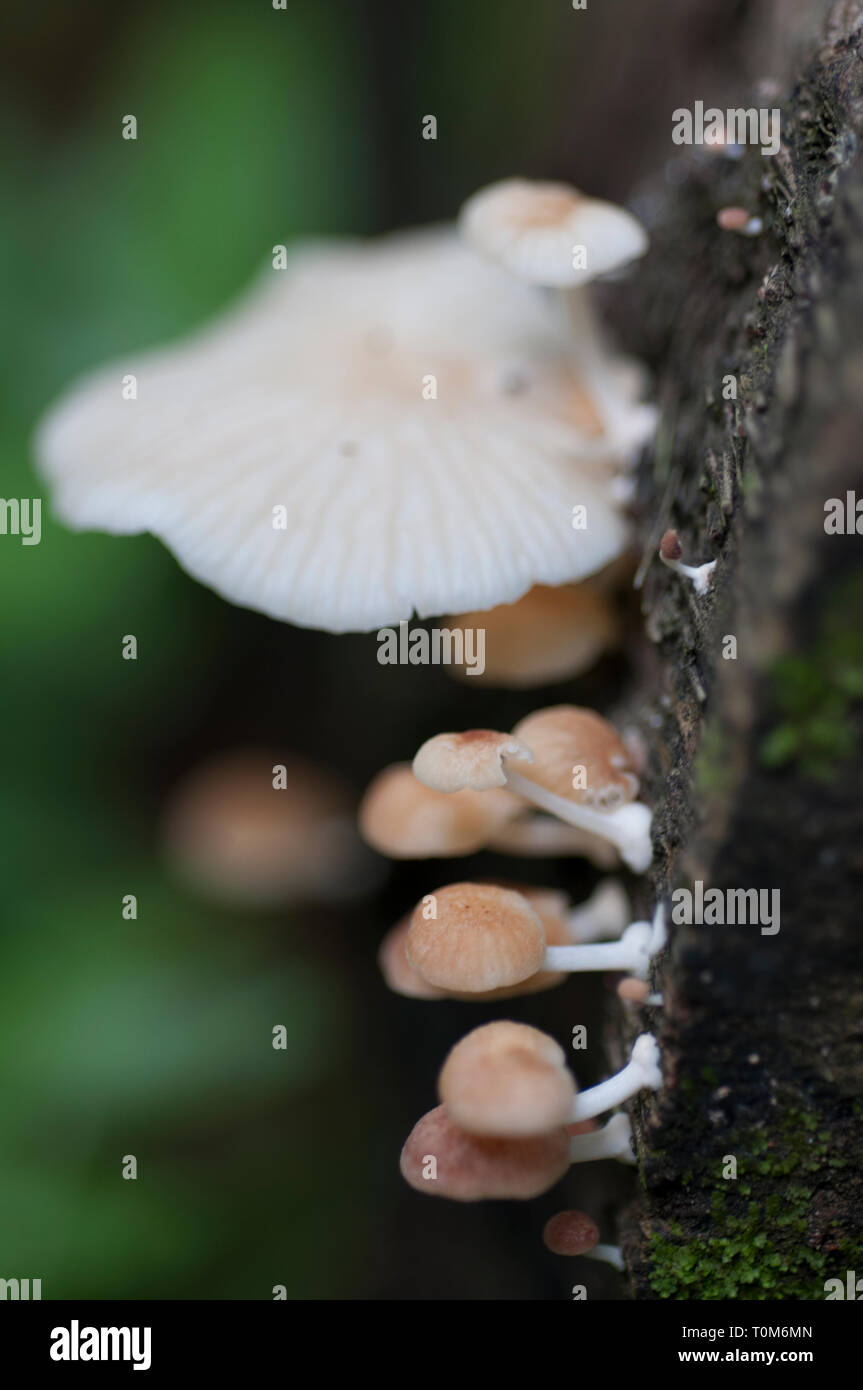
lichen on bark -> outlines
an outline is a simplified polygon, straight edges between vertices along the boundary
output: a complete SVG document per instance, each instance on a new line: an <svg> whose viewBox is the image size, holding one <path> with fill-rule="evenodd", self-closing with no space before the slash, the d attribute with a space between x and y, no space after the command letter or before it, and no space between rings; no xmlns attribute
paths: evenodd
<svg viewBox="0 0 863 1390"><path fill-rule="evenodd" d="M624 1250L636 1298L821 1299L826 1279L863 1267L863 960L858 895L863 885L863 809L861 805L861 536L824 535L825 502L859 485L863 408L863 2L844 0L830 8L823 32L782 105L782 150L772 159L751 148L739 162L704 152L683 155L645 266L627 301L628 342L656 368L662 416L656 447L640 471L638 511L644 548L641 590L646 636L636 702L651 751L646 794L654 802L657 850L650 891L662 896L697 879L720 888L779 888L780 931L764 936L756 925L675 927L656 978L666 1003L611 1041L618 1058L636 1026L653 1025L662 1039L667 1085L635 1109L642 1184L621 1225ZM662 530L676 525L691 563L719 557L712 590L703 598L653 560ZM760 237L719 231L715 212L726 204L745 206L764 223Z"/></svg>

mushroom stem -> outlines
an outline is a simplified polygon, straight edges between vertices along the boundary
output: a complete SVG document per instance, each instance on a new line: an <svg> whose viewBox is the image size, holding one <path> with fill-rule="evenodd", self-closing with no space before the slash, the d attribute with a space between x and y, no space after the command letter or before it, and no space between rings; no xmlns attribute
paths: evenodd
<svg viewBox="0 0 863 1390"><path fill-rule="evenodd" d="M676 531L667 529L662 538L659 549L659 558L664 565L682 577L688 579L692 584L696 594L703 595L709 589L716 566L715 560L694 567L681 561L682 547Z"/></svg>
<svg viewBox="0 0 863 1390"><path fill-rule="evenodd" d="M571 1117L572 1122L591 1118L627 1101L641 1089L660 1089L662 1082L659 1047L655 1037L646 1032L638 1037L633 1046L630 1060L620 1072L586 1091L577 1094Z"/></svg>
<svg viewBox="0 0 863 1390"><path fill-rule="evenodd" d="M646 978L650 962L650 945L652 930L649 923L639 922L630 925L618 941L554 946L548 946L542 969L554 972L584 972L614 970L624 971L640 978Z"/></svg>
<svg viewBox="0 0 863 1390"><path fill-rule="evenodd" d="M620 863L616 850L608 841L588 836L570 824L564 824L559 818L541 814L532 814L525 818L518 818L503 824L488 840L487 847L502 853L527 857L560 857L573 855L586 857L598 868L606 870L614 868Z"/></svg>
<svg viewBox="0 0 863 1390"><path fill-rule="evenodd" d="M650 831L652 817L648 808L641 803L633 801L608 812L599 812L583 804L570 801L550 791L504 765L506 783L510 790L566 823L600 836L614 844L626 864L635 873L645 873L652 859L652 846Z"/></svg>
<svg viewBox="0 0 863 1390"><path fill-rule="evenodd" d="M591 1249L582 1253L588 1258L609 1263L612 1267L621 1272L625 1271L625 1266L620 1247L615 1245L600 1243Z"/></svg>
<svg viewBox="0 0 863 1390"><path fill-rule="evenodd" d="M630 1119L625 1113L619 1113L607 1122L605 1126L591 1133L577 1135L570 1138L570 1163L589 1162L604 1159L613 1159L633 1165L635 1161L632 1149L632 1131Z"/></svg>
<svg viewBox="0 0 863 1390"><path fill-rule="evenodd" d="M567 914L567 926L573 942L586 943L605 939L617 941L630 920L630 911L627 896L617 879L609 879L600 883L588 899Z"/></svg>

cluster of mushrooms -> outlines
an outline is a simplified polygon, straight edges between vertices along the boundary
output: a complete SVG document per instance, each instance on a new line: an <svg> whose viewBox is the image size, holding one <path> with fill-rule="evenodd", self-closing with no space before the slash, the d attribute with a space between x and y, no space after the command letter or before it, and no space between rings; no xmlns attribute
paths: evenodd
<svg viewBox="0 0 863 1390"><path fill-rule="evenodd" d="M231 600L283 621L342 634L446 614L449 628L483 627L488 640L483 684L529 689L580 674L620 637L612 593L627 569L632 464L657 425L640 366L610 350L590 303L588 284L644 254L647 234L630 213L560 184L511 179L482 190L465 204L456 227L420 229L367 242L317 241L272 261L244 301L182 343L110 363L73 387L42 421L35 447L59 517L71 527L157 535L192 575ZM651 861L651 812L639 799L640 746L591 710L562 705L532 712L509 733L478 729L432 737L408 762L380 772L360 807L360 831L372 848L396 858L467 855L485 846L517 856L583 855L601 869L645 873ZM405 1178L423 1191L460 1199L533 1196L555 1184L570 1163L610 1155L631 1162L629 1120L621 1112L598 1129L595 1118L661 1081L657 1043L644 1033L621 1074L581 1094L555 1041L530 1027L502 1021L473 1031L454 1048L440 1073L440 1106L418 1122L401 1155ZM463 882L430 893L382 943L380 968L392 989L417 998L504 998L549 987L571 971L619 971L621 997L646 1001L650 961L664 943L662 920L632 923L624 891L610 878L579 908L549 889ZM191 875L248 900L317 887L329 878L327 845L344 844L341 806L328 787L313 785L314 837L300 808L270 825L271 766L255 759L201 773L171 812L173 851ZM589 1218L570 1211L551 1221L544 1237L552 1250L606 1250ZM665 533L659 558L702 594L711 584L713 565L686 566L677 534ZM214 818L206 807L215 784L239 788ZM302 845L288 874L277 860L285 841Z"/></svg>
<svg viewBox="0 0 863 1390"><path fill-rule="evenodd" d="M634 756L611 724L590 709L558 705L529 715L509 734L483 729L441 734L425 741L410 764L388 767L371 783L359 810L363 838L382 853L398 858L451 857L501 845L522 854L585 854L606 866L613 862L644 873L651 859L650 812L637 798L639 783ZM501 1020L478 1028L457 1043L443 1064L438 1083L440 1105L420 1119L402 1149L401 1172L414 1189L460 1201L534 1197L553 1187L572 1163L608 1158L633 1162L629 1118L620 1112L598 1130L594 1119L662 1081L658 1044L649 1032L638 1037L622 1072L581 1093L555 1039L525 1024ZM647 984L652 959L665 945L664 915L658 910L652 922L631 922L627 897L617 879L604 878L587 902L575 908L557 890L493 882L457 882L428 893L384 938L378 960L386 983L395 992L416 999L501 1000L550 988L573 972L620 971L620 997L640 1002L660 1003ZM569 1254L596 1252L618 1264L617 1248L601 1245L594 1225L584 1213L560 1213L544 1232L548 1247ZM597 1236L582 1249L586 1231Z"/></svg>

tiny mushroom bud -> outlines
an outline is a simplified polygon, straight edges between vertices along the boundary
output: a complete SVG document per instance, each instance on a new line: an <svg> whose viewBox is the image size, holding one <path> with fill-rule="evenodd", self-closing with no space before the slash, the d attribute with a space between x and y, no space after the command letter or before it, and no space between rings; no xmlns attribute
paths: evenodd
<svg viewBox="0 0 863 1390"><path fill-rule="evenodd" d="M458 675L468 671L471 683L514 689L526 689L563 680L589 669L607 649L616 644L620 630L618 619L608 599L588 583L556 587L535 586L515 603L500 605L490 610L471 612L446 620L449 629L485 632L485 668L479 675L473 668L449 667Z"/></svg>
<svg viewBox="0 0 863 1390"><path fill-rule="evenodd" d="M439 1106L422 1117L414 1127L403 1148L400 1161L401 1173L412 1188L427 1194L467 1202L489 1199L529 1199L539 1196L556 1184L570 1166L569 1138L564 1127L559 1127L541 1135L515 1139L468 1134L453 1123L444 1106Z"/></svg>
<svg viewBox="0 0 863 1390"><path fill-rule="evenodd" d="M691 582L696 593L700 595L706 593L711 583L716 566L715 560L696 566L684 564L681 558L683 551L676 531L670 528L664 534L660 543L659 558L667 567Z"/></svg>
<svg viewBox="0 0 863 1390"><path fill-rule="evenodd" d="M595 1222L584 1212L570 1210L558 1213L547 1222L543 1230L542 1239L547 1248L553 1253L566 1256L575 1256L583 1254L595 1247L599 1242L599 1229Z"/></svg>
<svg viewBox="0 0 863 1390"><path fill-rule="evenodd" d="M495 790L482 794L468 789L448 795L430 789L414 777L409 764L396 764L386 768L373 779L362 800L358 815L360 832L367 843L384 855L401 859L468 855L483 847L493 833L519 810L518 801L503 790Z"/></svg>
<svg viewBox="0 0 863 1390"><path fill-rule="evenodd" d="M586 1213L574 1210L567 1210L558 1213L545 1224L542 1236L544 1244L554 1254L573 1257L583 1255L606 1262L621 1271L625 1268L619 1246L600 1243L598 1226Z"/></svg>

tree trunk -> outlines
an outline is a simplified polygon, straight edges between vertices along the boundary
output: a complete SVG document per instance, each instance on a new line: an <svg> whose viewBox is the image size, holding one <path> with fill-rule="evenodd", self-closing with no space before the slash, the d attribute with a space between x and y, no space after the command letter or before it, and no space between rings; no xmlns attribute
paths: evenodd
<svg viewBox="0 0 863 1390"><path fill-rule="evenodd" d="M640 471L638 507L644 546L641 593L646 632L639 710L651 752L646 795L654 803L657 844L653 889L669 906L670 943L655 976L665 1004L623 1024L610 1049L619 1061L636 1030L651 1025L661 1038L667 1086L637 1109L642 1191L624 1217L622 1239L637 1298L821 1299L826 1281L863 1268L863 940L857 894L863 886L860 729L863 674L863 576L859 536L825 533L825 503L855 488L863 426L863 0L833 4L787 101L763 92L746 105L782 107L782 145L773 159L750 146L740 161L705 151L685 151L670 169L674 195L662 197L664 224L652 228L652 252L627 301L627 341L658 369L662 418L656 449ZM699 881L707 888L780 890L780 927L671 923L671 892ZM687 562L719 561L706 596L654 560L660 536L668 525L678 528ZM726 205L744 206L764 224L757 237L718 229L715 212Z"/></svg>

